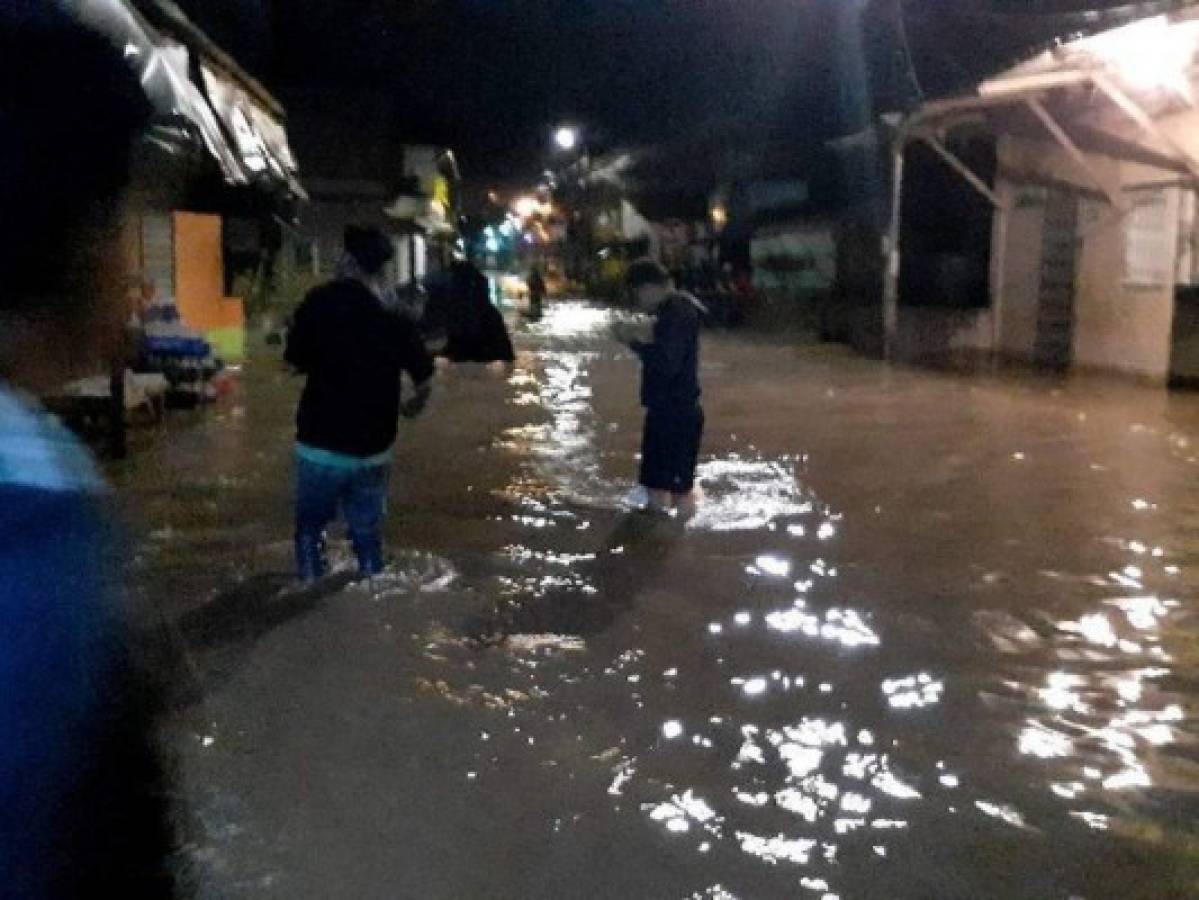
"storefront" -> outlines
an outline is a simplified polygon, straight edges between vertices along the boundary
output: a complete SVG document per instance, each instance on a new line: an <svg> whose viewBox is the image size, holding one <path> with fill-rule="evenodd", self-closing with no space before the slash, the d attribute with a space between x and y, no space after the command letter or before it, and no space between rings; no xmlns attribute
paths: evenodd
<svg viewBox="0 0 1199 900"><path fill-rule="evenodd" d="M179 322L229 356L239 356L245 336L242 298L229 295L225 255L225 225L231 220L292 216L295 204L304 197L285 129L285 112L279 103L167 0L90 0L75 7L78 18L122 46L126 60L137 70L156 114L139 156L126 239L129 264L145 298L155 305L174 307Z"/></svg>
<svg viewBox="0 0 1199 900"><path fill-rule="evenodd" d="M1195 211L1199 172L1199 113L1195 106L1199 52L1199 10L1192 8L1149 18L1062 45L978 85L974 93L927 104L901 125L895 147L896 197L885 313L889 349L895 357L982 353L1032 362L1045 369L1115 371L1155 382L1194 380L1199 374L1199 336L1188 304L1199 278L1195 249L1199 240ZM911 184L902 176L913 143L927 147L990 208L989 257L985 305L956 309L921 308L904 302L904 255L914 248L901 223L902 197ZM958 149L981 135L993 142L994 173L984 173ZM949 224L962 219L960 210L943 203L938 210Z"/></svg>
<svg viewBox="0 0 1199 900"><path fill-rule="evenodd" d="M63 7L70 16L112 41L137 75L153 108L151 122L137 147L123 237L124 269L131 274L128 295L131 332L135 334L127 359L114 361L112 373L100 373L64 388L60 396L46 399L66 409L110 411L121 426L126 413L145 401L172 400L188 405L213 399L220 390L219 376L225 361L242 355L245 322L242 298L230 295L226 258L226 225L235 220L267 221L294 218L295 205L304 199L286 132L284 108L167 0L81 0ZM120 451L122 427L113 427L114 447Z"/></svg>

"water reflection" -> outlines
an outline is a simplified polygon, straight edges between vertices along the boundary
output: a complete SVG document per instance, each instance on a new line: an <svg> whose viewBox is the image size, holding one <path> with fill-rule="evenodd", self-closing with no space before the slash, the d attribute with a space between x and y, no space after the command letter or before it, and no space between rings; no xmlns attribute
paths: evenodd
<svg viewBox="0 0 1199 900"><path fill-rule="evenodd" d="M743 549L724 565L751 589L748 596L728 597L692 625L701 652L719 653L682 672L638 646L625 650L595 673L632 709L653 715L652 738L640 744L630 735L592 758L609 769L602 789L617 809L627 802L662 839L688 846L700 857L727 860L729 853L777 871L793 869L800 889L832 897L860 862L891 860L903 835L960 819L984 836L988 827L1036 835L1063 819L1088 832L1110 829L1116 814L1110 799L1153 787L1157 756L1183 738L1184 710L1159 687L1170 671L1161 631L1180 605L1153 592L1181 571L1154 540L1123 538L1108 545L1125 558L1088 575L1042 570L1063 591L1103 592L1100 598L1074 604L1069 615L1017 615L1008 609L972 609L967 618L986 641L978 646L995 677L962 676L953 646L938 646L936 658L921 659L923 643L905 644L904 619L892 596L874 601L859 596L860 580L842 587L845 536L857 523L823 503L796 475L805 457L730 454L704 461L698 475L705 501L686 529ZM619 481L603 471L591 370L602 356L587 344L579 350L543 349L525 356L509 382L514 403L546 417L506 430L497 445L523 462L500 495L517 510L510 520L534 530L574 523L579 502L619 509ZM550 548L532 539L508 542L500 555L523 572L502 582L510 598L602 594L607 586L587 573L603 571L607 550ZM959 752L945 722L964 722L1001 732L981 759ZM607 325L605 316L573 310L547 325L583 339ZM1019 580L993 565L980 581L991 590ZM1150 514L1157 508L1151 500L1132 498L1132 512ZM559 682L556 691L589 683L585 672ZM1021 778L995 778L994 770L1018 766ZM733 896L719 885L691 896Z"/></svg>
<svg viewBox="0 0 1199 900"><path fill-rule="evenodd" d="M544 497L554 509L560 511L569 504L614 509L628 506L623 497L624 485L603 472L597 436L590 368L601 355L593 351L545 350L523 355L520 366L510 376L509 383L513 391L512 404L539 411L547 420L508 427L493 444L523 460L522 473L503 493L515 501L530 496ZM610 316L583 316L588 328L612 321ZM571 317L566 310L557 315Z"/></svg>
<svg viewBox="0 0 1199 900"><path fill-rule="evenodd" d="M696 519L614 535L624 485L634 470L635 393L628 359L599 336L612 317L603 310L554 305L493 400L500 426L454 432L487 452L458 454L459 468L491 515L464 541L437 516L427 540L452 559L402 557L382 579L347 590L314 612L305 604L244 677L255 688L304 676L325 635L350 626L353 670L333 673L347 708L322 727L320 704L299 707L313 719L304 757L337 763L336 784L358 784L365 743L342 740L342 714L376 734L412 727L438 747L428 769L394 765L385 745L374 762L382 796L423 790L395 772L448 772L419 800L450 817L485 800L506 821L564 842L566 860L598 848L619 864L665 857L663 882L640 882L622 896L710 897L838 896L978 896L1010 889L1011 896L1103 896L1105 875L1168 869L1168 853L1120 842L1137 825L1174 830L1194 789L1195 721L1181 694L1193 688L1189 523L1167 532L1175 485L1121 460L1122 447L1063 440L1051 411L999 391L1000 401L905 375L903 391L870 376L826 404L818 387L792 409L753 419L738 408L745 396L796 396L782 374L716 345L707 358L721 366L713 427L760 428L763 453L715 431L700 476L707 500ZM260 708L230 692L218 728L195 726L187 749L249 796L264 782L249 765L285 731L274 725L252 738ZM251 609L239 595L225 609L278 627L282 610L273 590ZM194 533L163 529L147 549L156 566ZM1017 861L1003 888L993 884L995 847ZM404 528L440 505L436 491L425 489ZM322 670L295 702L330 696ZM464 641L479 614L496 640ZM474 385L471 400L446 414L461 420L480 412ZM815 492L806 476L808 454L829 495ZM420 448L435 468L445 433ZM529 837L491 836L497 854ZM285 647L297 634L314 639L294 658ZM1091 886L1078 879L1079 860L1099 874ZM1052 484L1036 473L1057 453ZM319 669L344 663L323 653Z"/></svg>
<svg viewBox="0 0 1199 900"><path fill-rule="evenodd" d="M1179 604L1147 592L1144 586L1169 573L1164 554L1148 542L1128 542L1126 549L1138 559L1103 576L1081 579L1089 588L1114 587L1131 593L1100 600L1074 617L1056 620L1049 634L998 610L975 617L1001 654L1046 647L1057 664L1028 687L1027 715L1014 731L1013 756L1041 768L1043 798L1029 808L1023 791L979 794L969 775L994 783L968 759L928 761L904 752L895 718L879 717L858 699L835 715L807 713L788 723L776 721L784 708L794 709L796 692L806 698L799 708L820 702L811 698L838 694L839 683L780 668L727 677L740 715L710 718L715 737L694 744L724 756L733 781L726 793L692 785L649 807L651 823L680 836L705 826L704 846L724 844L772 868L820 869L821 875L802 875L811 890L830 891L839 875L825 866L862 851L875 859L888 859L888 842L848 840L858 834L891 835L943 816L972 815L1031 835L1049 828L1051 804L1061 804L1061 814L1090 832L1112 828L1112 812L1096 802L1153 786L1154 756L1179 740L1186 713L1178 702L1152 701L1168 671L1161 630ZM787 605L734 611L730 617L700 625L708 639L719 638L725 653L738 659L737 642L760 641L766 635L820 652L853 651L870 659L884 647L888 635L874 621L876 613L826 602L836 595L837 566L822 558L802 555L837 536L839 518L798 489L783 489L784 468L755 462L752 469L770 502L754 507L728 502L700 522L700 527L770 531L778 516L821 516L825 521L814 526L793 522L784 528L789 537L816 541L789 553L756 553L743 569L773 596L794 590ZM918 670L881 677L878 688L889 716L919 714L931 734L944 727L936 712L947 703L948 674ZM1023 691L1028 669L1007 682L1007 690ZM699 816L688 812L689 804L702 796ZM809 580L790 582L795 570L809 573ZM793 659L815 665L818 659L797 655Z"/></svg>
<svg viewBox="0 0 1199 900"><path fill-rule="evenodd" d="M751 531L763 529L780 520L808 515L815 509L812 499L805 494L795 476L793 458L772 460L754 459L733 455L723 459L714 459L701 463L696 477L703 490L703 501L697 513L688 522L688 528L721 532Z"/></svg>
<svg viewBox="0 0 1199 900"><path fill-rule="evenodd" d="M820 613L809 612L807 599L798 598L791 607L772 611L765 616L766 627L784 634L798 634L851 648L863 646L878 646L880 642L879 636L868 626L857 610L833 608Z"/></svg>
<svg viewBox="0 0 1199 900"><path fill-rule="evenodd" d="M1018 828L1026 828L1026 823L1022 814L1011 805L981 800L975 802L975 806L986 815L996 819L1008 825Z"/></svg>
<svg viewBox="0 0 1199 900"><path fill-rule="evenodd" d="M896 709L905 709L920 708L936 704L940 701L944 686L943 681L937 680L927 673L918 674L897 679L887 679L882 684L882 689L890 706Z"/></svg>
<svg viewBox="0 0 1199 900"><path fill-rule="evenodd" d="M686 900L741 900L736 895L729 891L719 884L715 884L703 891L691 894Z"/></svg>

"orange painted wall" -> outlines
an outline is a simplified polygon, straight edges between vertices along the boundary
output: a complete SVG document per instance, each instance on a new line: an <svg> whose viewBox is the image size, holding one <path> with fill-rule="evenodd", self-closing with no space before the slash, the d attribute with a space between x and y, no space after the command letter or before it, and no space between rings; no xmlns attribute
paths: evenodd
<svg viewBox="0 0 1199 900"><path fill-rule="evenodd" d="M219 216L179 212L174 213L175 248L175 280L176 302L181 317L185 324L202 333L217 330L244 326L244 312L242 300L224 296L224 273L222 249L221 221Z"/></svg>

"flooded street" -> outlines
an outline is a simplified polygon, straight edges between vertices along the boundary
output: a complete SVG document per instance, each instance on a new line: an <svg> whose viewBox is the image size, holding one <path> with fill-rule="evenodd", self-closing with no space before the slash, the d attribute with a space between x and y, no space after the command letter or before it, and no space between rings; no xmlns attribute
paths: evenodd
<svg viewBox="0 0 1199 900"><path fill-rule="evenodd" d="M188 650L187 687L166 728L188 814L190 872L204 897L357 898L1175 898L1199 896L1199 772L1194 698L1199 690L1199 397L1105 382L959 376L890 368L827 348L745 334L707 334L702 363L708 426L700 468L705 500L687 524L633 512L639 425L636 360L607 336L615 314L580 303L559 303L541 324L518 330L516 368L445 367L426 416L402 427L390 500L388 574L366 585L340 578L307 593L290 587L292 418L299 387L270 347L250 359L235 396L193 420L177 419L112 475L133 532L135 593L173 623ZM342 543L334 556L347 571L353 557Z"/></svg>

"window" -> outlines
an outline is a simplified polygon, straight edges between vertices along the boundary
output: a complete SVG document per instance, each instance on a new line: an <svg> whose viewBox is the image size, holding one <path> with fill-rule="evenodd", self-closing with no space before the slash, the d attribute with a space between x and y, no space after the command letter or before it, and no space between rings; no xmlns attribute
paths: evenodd
<svg viewBox="0 0 1199 900"><path fill-rule="evenodd" d="M1177 284L1190 286L1199 285L1199 221L1196 216L1199 211L1199 198L1194 190L1181 190L1180 197L1178 247L1178 262L1176 280Z"/></svg>
<svg viewBox="0 0 1199 900"><path fill-rule="evenodd" d="M1172 284L1175 277L1176 241L1171 214L1168 189L1148 189L1128 192L1132 207L1125 220L1125 284L1132 286L1156 286Z"/></svg>

